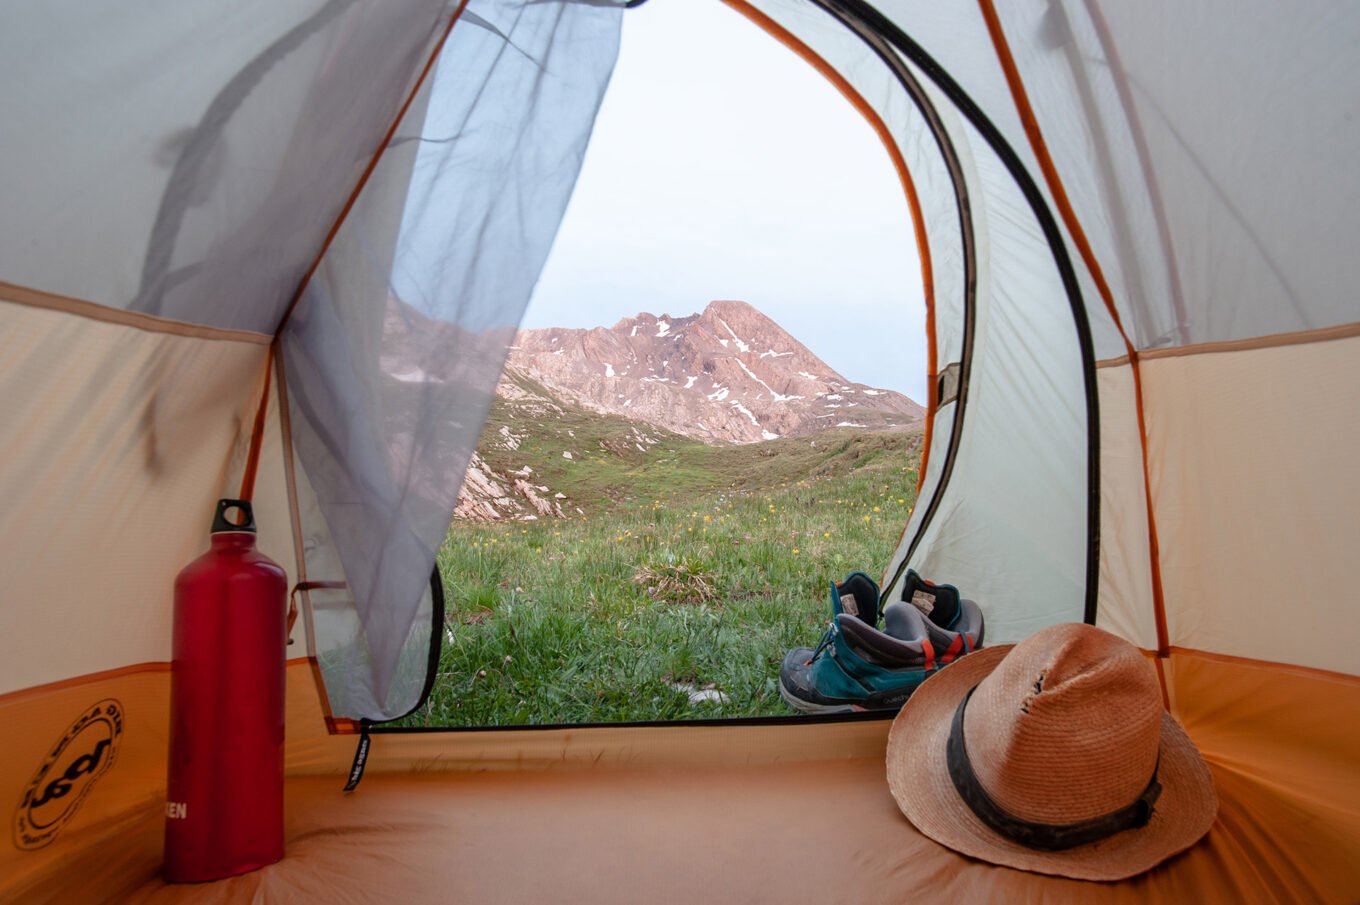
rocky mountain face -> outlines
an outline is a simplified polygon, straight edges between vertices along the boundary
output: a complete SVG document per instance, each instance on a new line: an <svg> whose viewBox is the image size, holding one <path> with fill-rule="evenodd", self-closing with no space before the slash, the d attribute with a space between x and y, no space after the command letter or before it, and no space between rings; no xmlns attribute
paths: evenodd
<svg viewBox="0 0 1360 905"><path fill-rule="evenodd" d="M919 427L925 410L905 395L849 382L756 308L742 301L714 301L701 313L678 318L643 313L620 321L611 328L521 330L507 362L507 374L521 373L582 407L651 424L709 443L745 443L811 435L836 426L877 431Z"/></svg>

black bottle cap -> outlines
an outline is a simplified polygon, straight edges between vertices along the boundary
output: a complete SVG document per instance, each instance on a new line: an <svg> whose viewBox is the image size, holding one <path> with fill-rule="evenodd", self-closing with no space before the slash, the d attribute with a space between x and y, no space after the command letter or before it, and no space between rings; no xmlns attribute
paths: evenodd
<svg viewBox="0 0 1360 905"><path fill-rule="evenodd" d="M245 500L227 499L219 499L216 511L210 533L243 532L254 534L256 530L251 503Z"/></svg>

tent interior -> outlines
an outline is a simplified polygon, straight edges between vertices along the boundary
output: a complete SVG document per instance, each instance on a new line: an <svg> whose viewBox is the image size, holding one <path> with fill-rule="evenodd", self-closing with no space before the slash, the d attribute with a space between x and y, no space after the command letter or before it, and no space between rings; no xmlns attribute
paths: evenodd
<svg viewBox="0 0 1360 905"><path fill-rule="evenodd" d="M915 227L928 315L930 398L919 501L895 551L884 551L885 594L899 590L907 567L965 586L986 605L988 644L1013 642L1056 622L1089 621L1137 645L1156 667L1166 705L1201 751L1217 785L1219 817L1202 843L1133 880L1104 885L1010 870L964 857L919 834L896 807L883 775L889 720L856 718L416 732L388 727L427 696L442 633L439 579L431 571L508 348L565 211L615 59L622 23L638 0L269 0L219 4L132 0L115 8L55 0L8 10L0 34L0 495L1 799L14 809L0 862L3 901L844 900L1004 900L1356 901L1360 896L1360 618L1356 617L1360 346L1359 178L1360 14L1342 2L1109 3L1098 0L722 0L825 76L875 131L896 169ZM209 885L162 881L174 575L201 552L217 498L252 498L263 548L283 566L300 605L287 667L286 856L273 866ZM94 706L112 704L104 761L34 826L30 784L55 764ZM363 785L342 792L360 736L371 742Z"/></svg>

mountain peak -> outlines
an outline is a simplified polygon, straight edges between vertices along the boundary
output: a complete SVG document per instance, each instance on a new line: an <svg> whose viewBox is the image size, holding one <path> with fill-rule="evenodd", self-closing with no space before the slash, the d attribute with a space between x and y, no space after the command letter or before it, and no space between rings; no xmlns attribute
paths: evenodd
<svg viewBox="0 0 1360 905"><path fill-rule="evenodd" d="M714 300L700 313L678 317L643 312L620 320L611 328L521 330L507 365L572 400L598 411L618 414L709 442L749 442L812 434L831 427L899 429L918 425L924 414L920 406L901 394L849 382L753 305L740 300Z"/></svg>
<svg viewBox="0 0 1360 905"><path fill-rule="evenodd" d="M709 302L704 311L704 315L712 314L721 315L725 313L753 313L765 317L761 312L748 302L732 299L717 299Z"/></svg>

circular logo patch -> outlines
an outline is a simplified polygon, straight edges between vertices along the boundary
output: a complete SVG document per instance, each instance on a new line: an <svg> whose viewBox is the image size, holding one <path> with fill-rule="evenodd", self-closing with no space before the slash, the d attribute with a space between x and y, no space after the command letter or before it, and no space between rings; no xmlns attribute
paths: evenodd
<svg viewBox="0 0 1360 905"><path fill-rule="evenodd" d="M50 843L73 817L94 784L115 762L123 728L123 707L117 700L105 699L88 708L59 738L25 789L14 821L14 841L18 848L28 850L38 849Z"/></svg>

